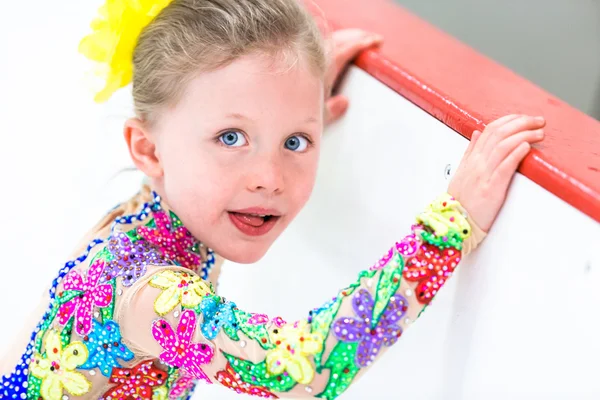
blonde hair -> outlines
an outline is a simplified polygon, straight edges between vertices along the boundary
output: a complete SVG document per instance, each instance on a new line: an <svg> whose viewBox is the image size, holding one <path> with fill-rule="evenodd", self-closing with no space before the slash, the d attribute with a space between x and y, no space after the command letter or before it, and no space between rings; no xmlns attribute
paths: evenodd
<svg viewBox="0 0 600 400"><path fill-rule="evenodd" d="M158 14L156 18L142 31L135 48L133 58L133 97L136 114L143 120L152 123L161 109L176 104L189 81L198 73L214 70L227 65L242 56L257 52L276 57L282 56L291 61L290 67L301 58L306 61L314 73L323 76L326 69L326 57L322 36L314 19L297 0L174 0Z"/></svg>

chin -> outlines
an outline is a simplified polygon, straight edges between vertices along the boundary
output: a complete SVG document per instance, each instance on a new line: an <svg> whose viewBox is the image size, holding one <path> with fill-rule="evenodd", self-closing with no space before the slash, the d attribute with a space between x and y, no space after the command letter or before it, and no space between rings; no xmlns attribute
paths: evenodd
<svg viewBox="0 0 600 400"><path fill-rule="evenodd" d="M217 246L212 248L216 253L225 259L240 264L252 264L257 262L262 259L270 247L272 243L266 244L251 243L245 242L247 243L239 243L221 248Z"/></svg>

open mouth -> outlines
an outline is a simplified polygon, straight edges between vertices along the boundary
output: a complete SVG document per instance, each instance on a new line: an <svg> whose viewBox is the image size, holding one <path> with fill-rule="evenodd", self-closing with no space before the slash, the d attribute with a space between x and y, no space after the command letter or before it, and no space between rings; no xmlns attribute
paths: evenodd
<svg viewBox="0 0 600 400"><path fill-rule="evenodd" d="M278 220L279 220L280 216L268 214L247 213L241 212L235 212L232 211L228 212L231 222L243 233L252 236L258 236L263 235L270 231Z"/></svg>

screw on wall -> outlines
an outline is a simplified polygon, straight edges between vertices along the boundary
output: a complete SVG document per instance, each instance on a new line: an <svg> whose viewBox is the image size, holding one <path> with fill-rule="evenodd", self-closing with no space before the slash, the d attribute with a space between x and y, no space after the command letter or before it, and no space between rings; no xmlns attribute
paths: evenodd
<svg viewBox="0 0 600 400"><path fill-rule="evenodd" d="M590 260L589 259L586 263L585 268L584 266L584 271L586 274L590 273L592 268L592 264Z"/></svg>
<svg viewBox="0 0 600 400"><path fill-rule="evenodd" d="M447 164L445 168L444 175L446 180L447 180L451 177L452 173L452 168L451 164Z"/></svg>

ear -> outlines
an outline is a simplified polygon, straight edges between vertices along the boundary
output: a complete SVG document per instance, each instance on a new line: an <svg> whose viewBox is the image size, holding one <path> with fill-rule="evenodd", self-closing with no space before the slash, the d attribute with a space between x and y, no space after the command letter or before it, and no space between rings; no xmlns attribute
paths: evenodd
<svg viewBox="0 0 600 400"><path fill-rule="evenodd" d="M146 175L151 178L160 178L163 174L163 170L157 153L157 149L149 130L141 120L137 118L131 118L125 122L123 134L128 147L131 158L136 167Z"/></svg>

